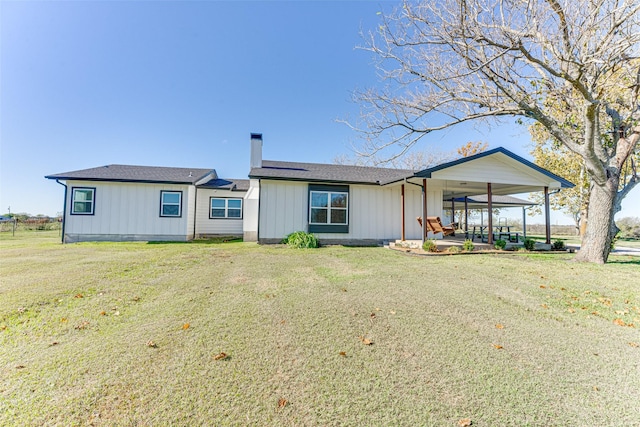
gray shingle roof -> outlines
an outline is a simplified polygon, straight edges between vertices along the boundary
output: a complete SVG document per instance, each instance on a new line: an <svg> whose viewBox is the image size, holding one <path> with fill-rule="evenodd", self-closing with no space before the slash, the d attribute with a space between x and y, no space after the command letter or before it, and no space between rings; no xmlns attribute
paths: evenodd
<svg viewBox="0 0 640 427"><path fill-rule="evenodd" d="M257 178L295 180L318 182L353 183L370 184L383 184L399 180L414 175L413 171L409 170L359 166L328 164L306 163L275 161L264 160L261 168L252 168L249 174L250 178Z"/></svg>
<svg viewBox="0 0 640 427"><path fill-rule="evenodd" d="M215 170L209 169L144 166L124 165L113 164L94 168L80 170L45 176L49 179L103 181L163 183L193 184L200 180L210 173L215 174Z"/></svg>
<svg viewBox="0 0 640 427"><path fill-rule="evenodd" d="M247 179L223 179L217 178L209 181L198 186L198 188L223 189L234 191L246 191L249 189L249 185L250 181Z"/></svg>

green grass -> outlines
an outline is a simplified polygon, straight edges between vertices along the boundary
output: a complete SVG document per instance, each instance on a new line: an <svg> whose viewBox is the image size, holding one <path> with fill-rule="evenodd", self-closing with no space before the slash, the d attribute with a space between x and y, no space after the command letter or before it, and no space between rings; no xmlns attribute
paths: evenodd
<svg viewBox="0 0 640 427"><path fill-rule="evenodd" d="M640 417L640 338L640 258L612 257L607 265L577 264L569 254L519 253L424 257L377 248L325 247L312 252L242 243L182 244L106 243L59 244L57 235L36 234L0 240L0 425L412 425L455 426L461 418L471 418L474 426L635 425ZM222 351L230 356L222 361L213 358ZM616 325L616 319L636 327Z"/></svg>

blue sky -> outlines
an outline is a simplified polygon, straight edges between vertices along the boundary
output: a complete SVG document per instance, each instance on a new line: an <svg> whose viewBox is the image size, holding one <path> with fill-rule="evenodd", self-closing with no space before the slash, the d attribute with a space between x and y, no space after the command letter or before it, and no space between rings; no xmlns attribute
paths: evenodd
<svg viewBox="0 0 640 427"><path fill-rule="evenodd" d="M378 12L390 11L397 2L363 1L225 1L4 1L0 1L0 213L14 212L53 215L62 210L63 187L42 177L46 175L114 163L216 169L221 177L245 178L249 168L249 134L256 131L264 134L264 157L268 159L331 163L338 154L349 154L351 145L357 142L357 134L336 119L357 117L360 108L351 101L351 91L378 83L372 55L355 47L364 44L359 32L374 30L379 22ZM487 141L491 148L502 146L529 159L530 141L527 129L512 122L492 128L466 126L425 138L417 149L449 151L469 141ZM640 216L640 189L636 188L625 200L619 216ZM559 213L552 213L552 223L571 223Z"/></svg>

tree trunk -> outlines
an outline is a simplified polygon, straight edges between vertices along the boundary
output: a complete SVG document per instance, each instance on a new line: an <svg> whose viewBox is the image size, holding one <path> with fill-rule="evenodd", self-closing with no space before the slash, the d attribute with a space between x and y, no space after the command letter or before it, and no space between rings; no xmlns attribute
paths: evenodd
<svg viewBox="0 0 640 427"><path fill-rule="evenodd" d="M589 198L589 204L588 219L585 232L582 238L581 248L576 256L576 260L604 264L607 260L611 249L611 245L616 229L614 221L615 208L619 179L619 175L612 173L610 169L608 172L608 178L604 185L600 186L592 180Z"/></svg>

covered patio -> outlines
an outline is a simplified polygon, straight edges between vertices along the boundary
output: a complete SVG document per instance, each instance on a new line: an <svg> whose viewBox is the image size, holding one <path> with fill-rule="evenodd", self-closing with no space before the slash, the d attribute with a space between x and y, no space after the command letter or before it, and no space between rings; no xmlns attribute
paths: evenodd
<svg viewBox="0 0 640 427"><path fill-rule="evenodd" d="M464 217L457 220L464 225L465 238L470 238L478 231L482 242L482 235L486 235L486 244L492 247L496 236L505 233L497 228L501 224L494 224L493 215L487 214L487 223L480 225L480 230L469 230L468 214L471 209L485 209L490 213L496 208L518 206L524 208L534 203L513 197L514 194L540 192L544 193L544 209L546 237L546 243L550 245L550 208L549 199L550 193L575 186L572 183L503 148L498 148L426 169L404 179L401 183L401 242L406 240L407 221L415 221L417 218L407 218L406 211L405 186L420 186L422 195L421 218L434 217L434 208L430 208L428 195L436 193L439 198L437 211L441 211L435 216L442 216L443 209L464 209ZM421 242L428 238L441 239L445 236L434 235L429 229L426 221L421 221Z"/></svg>

